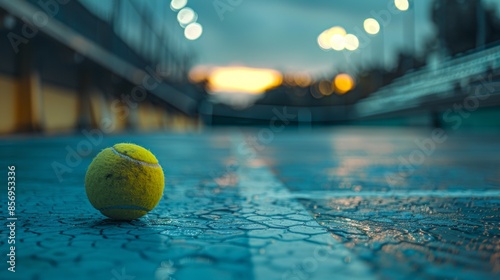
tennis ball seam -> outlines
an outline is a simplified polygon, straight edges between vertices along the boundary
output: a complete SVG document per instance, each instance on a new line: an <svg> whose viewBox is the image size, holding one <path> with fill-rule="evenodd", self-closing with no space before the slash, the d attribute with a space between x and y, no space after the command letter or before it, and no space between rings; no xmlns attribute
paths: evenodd
<svg viewBox="0 0 500 280"><path fill-rule="evenodd" d="M113 153L125 159L136 163L139 164L146 166L158 168L161 168L159 164L155 164L142 161L138 160L135 159L117 151L114 147L110 147Z"/></svg>

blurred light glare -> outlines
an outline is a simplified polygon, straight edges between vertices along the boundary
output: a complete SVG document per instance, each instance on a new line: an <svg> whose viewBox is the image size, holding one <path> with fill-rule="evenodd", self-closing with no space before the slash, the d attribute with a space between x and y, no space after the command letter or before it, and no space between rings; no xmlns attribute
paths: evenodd
<svg viewBox="0 0 500 280"><path fill-rule="evenodd" d="M176 11L181 9L185 7L187 3L187 0L172 0L170 6L173 11Z"/></svg>
<svg viewBox="0 0 500 280"><path fill-rule="evenodd" d="M288 86L296 86L295 80L293 74L287 73L284 76L283 83Z"/></svg>
<svg viewBox="0 0 500 280"><path fill-rule="evenodd" d="M378 21L372 18L367 18L364 22L363 26L364 26L365 31L370 34L374 35L380 32L380 26L378 22Z"/></svg>
<svg viewBox="0 0 500 280"><path fill-rule="evenodd" d="M311 77L306 73L298 73L293 76L294 84L298 85L300 87L306 87L310 85L312 81Z"/></svg>
<svg viewBox="0 0 500 280"><path fill-rule="evenodd" d="M184 33L185 37L189 40L195 40L199 38L202 34L203 33L203 29L201 25L198 23L195 22L188 25L187 25L184 31Z"/></svg>
<svg viewBox="0 0 500 280"><path fill-rule="evenodd" d="M281 85L283 78L280 72L272 69L266 69L252 68L240 66L235 66L233 67L219 67L212 69L208 79L208 86L211 91L218 92L241 93L260 94L271 88Z"/></svg>
<svg viewBox="0 0 500 280"><path fill-rule="evenodd" d="M347 34L346 33L345 29L339 26L335 26L333 27L328 29L322 32L318 37L318 45L324 50L328 50L332 48L331 41L333 36L338 35L344 36Z"/></svg>
<svg viewBox="0 0 500 280"><path fill-rule="evenodd" d="M207 80L210 72L210 66L204 65L198 65L190 69L188 76L190 81L194 83L199 83L203 82Z"/></svg>
<svg viewBox="0 0 500 280"><path fill-rule="evenodd" d="M355 85L354 80L350 75L344 73L336 76L333 83L333 86L338 94L344 94L353 89Z"/></svg>
<svg viewBox="0 0 500 280"><path fill-rule="evenodd" d="M409 8L409 4L408 0L395 0L394 3L397 9L401 10L402 11L407 11Z"/></svg>
<svg viewBox="0 0 500 280"><path fill-rule="evenodd" d="M330 40L327 36L323 33L319 35L317 39L318 44L322 50L327 50L331 49Z"/></svg>
<svg viewBox="0 0 500 280"><path fill-rule="evenodd" d="M358 49L359 45L359 41L357 37L355 35L351 34L348 34L344 37L345 41L345 47L347 50L354 51Z"/></svg>
<svg viewBox="0 0 500 280"><path fill-rule="evenodd" d="M185 26L197 20L197 14L190 8L184 8L178 12L177 18L179 23L183 26Z"/></svg>
<svg viewBox="0 0 500 280"><path fill-rule="evenodd" d="M344 36L347 34L346 30L342 27L338 26L334 26L326 31L330 36L337 34Z"/></svg>
<svg viewBox="0 0 500 280"><path fill-rule="evenodd" d="M333 93L333 89L330 81L324 80L323 80L319 82L318 87L319 92L324 96L328 96L332 94Z"/></svg>
<svg viewBox="0 0 500 280"><path fill-rule="evenodd" d="M331 37L330 42L332 49L339 51L343 50L345 47L346 42L344 36L339 34L336 34Z"/></svg>

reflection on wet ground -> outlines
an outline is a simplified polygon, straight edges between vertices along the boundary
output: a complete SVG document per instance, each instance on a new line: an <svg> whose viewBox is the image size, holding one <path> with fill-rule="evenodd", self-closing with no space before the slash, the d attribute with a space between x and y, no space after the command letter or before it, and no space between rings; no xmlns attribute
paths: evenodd
<svg viewBox="0 0 500 280"><path fill-rule="evenodd" d="M167 134L145 135L116 135L105 137L84 154L78 152L88 139L84 137L72 137L4 140L0 142L0 160L3 166L15 165L17 172L17 273L0 272L1 279L197 279L337 279L391 279L494 279L500 276L500 175L499 170L500 134L448 134L445 142L429 144L430 131L405 129L345 129L317 130L306 134L285 131L274 135L271 141L258 141L259 130L209 132L193 135ZM83 180L88 164L100 150L117 142L134 142L150 149L159 159L167 178L164 196L159 206L144 218L130 222L116 222L106 219L92 208L85 195ZM54 168L56 162L65 166L64 173ZM7 248L6 237L0 240L1 248ZM6 236L6 228L1 228L2 236Z"/></svg>

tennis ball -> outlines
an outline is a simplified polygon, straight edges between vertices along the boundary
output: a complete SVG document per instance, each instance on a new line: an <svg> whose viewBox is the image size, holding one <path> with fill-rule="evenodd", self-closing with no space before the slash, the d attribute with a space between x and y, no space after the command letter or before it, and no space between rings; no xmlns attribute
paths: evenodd
<svg viewBox="0 0 500 280"><path fill-rule="evenodd" d="M164 188L164 176L163 171L156 158L152 153L144 148L134 144L126 143L121 143L105 149L100 152L93 160L89 166L85 178L85 186L87 196L91 204L104 215L110 218L120 220L130 220L137 219L153 209L158 203L162 196Z"/></svg>

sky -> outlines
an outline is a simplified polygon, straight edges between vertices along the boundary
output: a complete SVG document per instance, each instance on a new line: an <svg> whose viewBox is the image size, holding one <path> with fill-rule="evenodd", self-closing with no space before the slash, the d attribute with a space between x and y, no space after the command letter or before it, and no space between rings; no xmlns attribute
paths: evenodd
<svg viewBox="0 0 500 280"><path fill-rule="evenodd" d="M430 5L432 0L415 0L411 11L396 13L392 0L221 0L188 0L187 6L193 9L198 15L198 21L203 27L203 35L193 42L184 38L182 27L177 23L176 13L169 8L171 0L150 0L146 2L130 0L140 4L147 3L152 13L154 22L158 29L166 27L170 34L171 42L179 48L188 49L197 54L195 64L200 65L226 66L239 65L261 68L270 68L285 72L306 72L314 76L326 75L334 71L350 71L359 67L382 62L388 67L394 65L396 56L399 51L411 47L410 30L415 30L415 49L420 52L425 41L434 35L434 28L430 19ZM342 26L348 33L352 33L360 38L360 48L354 52L346 51L324 51L318 46L317 38L320 33L333 26ZM378 19L382 26L382 32L376 35L368 35L363 31L363 21L369 17ZM104 14L112 5L113 0L82 0L85 4L96 5ZM497 0L483 0L500 6ZM136 26L135 34L141 34L140 26ZM414 12L414 22L410 19Z"/></svg>
<svg viewBox="0 0 500 280"><path fill-rule="evenodd" d="M388 9L388 0L356 0L344 1L322 0L309 1L305 0L243 0L230 11L224 12L222 21L212 1L192 1L187 4L200 14L198 20L204 27L204 34L197 40L189 43L199 52L199 64L231 65L238 64L253 67L273 68L285 72L308 72L316 75L333 70L348 70L358 65L379 62L382 56L380 52L385 49L384 55L387 65L393 64L395 51L405 47L409 47L407 38L404 32L411 23L408 19L409 13L392 14ZM383 14L391 16L378 21L385 23L384 34L368 37L368 43L362 44L363 48L353 53L346 51L324 51L317 45L317 37L323 31L333 26L342 26L349 33L366 35L363 30L363 21L369 17L378 17ZM429 4L432 0L419 0L416 6L415 20L417 45L433 34L433 27L428 17Z"/></svg>

